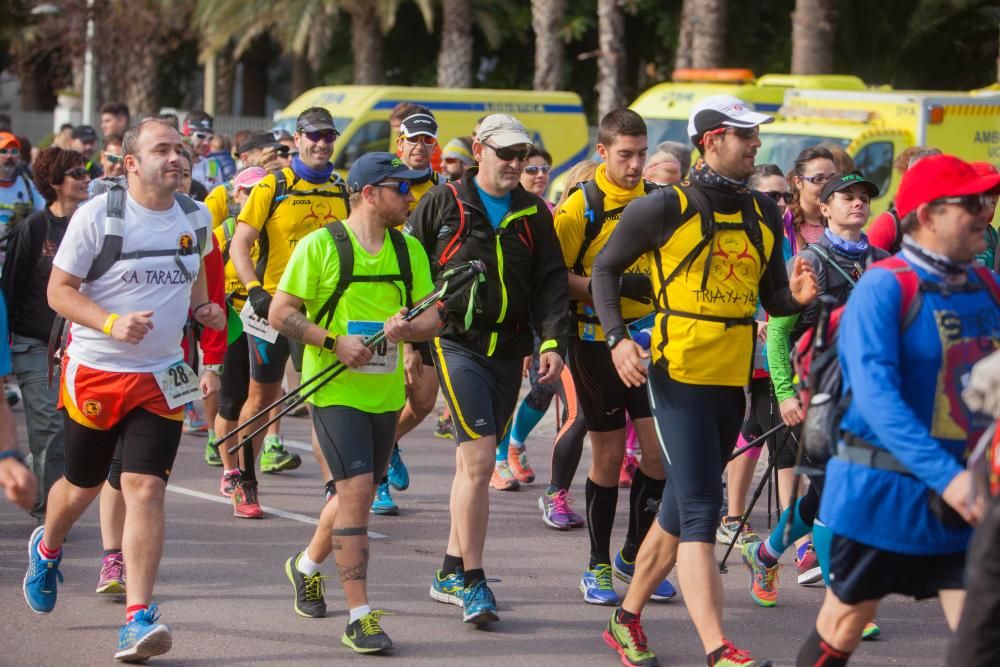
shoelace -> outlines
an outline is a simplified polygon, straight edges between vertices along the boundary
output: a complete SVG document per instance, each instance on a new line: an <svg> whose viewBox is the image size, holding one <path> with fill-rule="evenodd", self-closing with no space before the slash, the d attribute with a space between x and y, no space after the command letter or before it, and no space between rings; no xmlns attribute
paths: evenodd
<svg viewBox="0 0 1000 667"><path fill-rule="evenodd" d="M495 470L499 476L506 479L515 477L509 465L500 465L496 466Z"/></svg>
<svg viewBox="0 0 1000 667"><path fill-rule="evenodd" d="M111 579L123 579L124 567L123 556L119 553L111 556L105 563L107 569L106 578Z"/></svg>
<svg viewBox="0 0 1000 667"><path fill-rule="evenodd" d="M57 565L53 567L41 567L34 575L31 579L31 584L40 581L40 587L43 592L49 592L53 590L55 586L55 582L53 577L57 577L60 584L65 580Z"/></svg>
<svg viewBox="0 0 1000 667"><path fill-rule="evenodd" d="M305 596L307 601L314 601L322 599L325 591L325 579L329 578L317 573L311 576L305 575Z"/></svg>
<svg viewBox="0 0 1000 667"><path fill-rule="evenodd" d="M637 651L645 653L648 649L648 641L638 617L622 623L628 631L632 643L635 647Z"/></svg>
<svg viewBox="0 0 1000 667"><path fill-rule="evenodd" d="M739 661L738 664L750 662L753 660L752 656L749 652L736 648L729 640L723 639L723 643L726 648L722 655L722 660Z"/></svg>
<svg viewBox="0 0 1000 667"><path fill-rule="evenodd" d="M570 514L571 510L568 504L568 492L563 489L552 496L552 504L555 511L564 514Z"/></svg>
<svg viewBox="0 0 1000 667"><path fill-rule="evenodd" d="M142 624L148 624L150 625L155 623L159 620L160 616L156 603L152 603L147 609L140 611L133 616L132 622L136 622Z"/></svg>
<svg viewBox="0 0 1000 667"><path fill-rule="evenodd" d="M612 579L612 570L610 565L598 565L593 571L598 588L602 590L614 590Z"/></svg>
<svg viewBox="0 0 1000 667"><path fill-rule="evenodd" d="M373 610L360 619L361 627L362 631L365 636L372 636L383 632L380 626L380 618L384 615L393 615L383 610Z"/></svg>

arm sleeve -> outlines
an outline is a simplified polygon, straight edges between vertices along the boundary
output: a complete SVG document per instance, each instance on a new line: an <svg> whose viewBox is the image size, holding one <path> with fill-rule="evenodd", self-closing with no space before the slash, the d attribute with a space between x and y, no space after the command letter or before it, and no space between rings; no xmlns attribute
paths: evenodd
<svg viewBox="0 0 1000 667"><path fill-rule="evenodd" d="M616 227L595 260L591 281L594 306L606 335L623 336L625 332L620 303L620 280L622 273L641 256L663 244L680 222L680 205L674 188L669 188L650 195L633 200L625 209Z"/></svg>
<svg viewBox="0 0 1000 667"><path fill-rule="evenodd" d="M898 282L889 271L873 270L865 274L852 294L844 311L838 331L838 353L847 382L852 392L852 406L875 434L879 442L919 479L940 494L962 468L956 459L936 442L923 423L904 400L901 389L900 354L900 328L901 292Z"/></svg>
<svg viewBox="0 0 1000 667"><path fill-rule="evenodd" d="M204 259L206 279L209 300L222 308L225 313L227 309L224 291L224 280L222 258L215 235L210 233L212 249ZM206 327L201 332L199 341L203 354L203 364L222 364L227 346L228 331L224 329L220 331Z"/></svg>
<svg viewBox="0 0 1000 667"><path fill-rule="evenodd" d="M533 293L531 319L533 328L539 333L542 342L541 351L554 349L565 357L571 326L569 311L568 280L561 247L551 220L551 214L539 199L539 213L536 219L540 221L534 228L537 238L536 249L532 257L532 285Z"/></svg>
<svg viewBox="0 0 1000 667"><path fill-rule="evenodd" d="M784 229L775 204L766 198L758 199L762 206L765 223L771 231L774 239L774 244L760 282L759 291L760 301L769 315L776 316L787 316L801 311L802 307L794 298L789 288L788 277L780 244L784 234Z"/></svg>
<svg viewBox="0 0 1000 667"><path fill-rule="evenodd" d="M776 399L780 402L796 395L792 382L793 372L790 361L790 332L798 321L799 314L788 316L771 317L768 322L768 330L766 343L768 366L774 388Z"/></svg>

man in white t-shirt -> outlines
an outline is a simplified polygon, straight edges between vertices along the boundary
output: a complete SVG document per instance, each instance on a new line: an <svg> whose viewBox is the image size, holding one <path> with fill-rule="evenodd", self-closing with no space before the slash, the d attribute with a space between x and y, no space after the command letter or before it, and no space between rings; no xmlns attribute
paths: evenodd
<svg viewBox="0 0 1000 667"><path fill-rule="evenodd" d="M147 120L127 132L122 145L128 184L122 207L124 224L108 215L117 209L109 200L116 192L99 195L78 209L55 258L47 293L52 308L72 322L70 343L62 360L60 407L65 408L66 472L49 493L46 523L33 532L29 548L29 568L24 580L24 596L35 613L47 613L54 609L62 543L68 531L99 493L105 480L123 491L126 505L123 547L128 575L126 624L121 630L115 656L119 660L140 660L168 651L172 640L168 626L157 623L158 613L151 596L163 547L165 486L180 442L184 403L202 394L195 375L183 362L180 340L189 309L200 324L219 330L227 324L223 310L208 300L202 258L212 247L206 236L212 217L203 205L175 199L184 147L176 129L161 120ZM109 255L120 237L120 248Z"/></svg>

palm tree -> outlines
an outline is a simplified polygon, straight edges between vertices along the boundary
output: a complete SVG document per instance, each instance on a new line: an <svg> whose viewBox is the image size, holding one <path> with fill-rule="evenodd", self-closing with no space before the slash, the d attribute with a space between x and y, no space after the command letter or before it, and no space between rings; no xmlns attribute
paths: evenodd
<svg viewBox="0 0 1000 667"><path fill-rule="evenodd" d="M598 113L601 118L610 111L623 105L625 101L623 86L625 56L624 43L625 23L624 12L619 0L598 0L597 6L599 47L597 91L598 95Z"/></svg>
<svg viewBox="0 0 1000 667"><path fill-rule="evenodd" d="M467 88L471 85L472 77L473 40L472 31L473 16L471 4L466 0L442 0L442 16L441 43L438 56L437 86L441 88Z"/></svg>
<svg viewBox="0 0 1000 667"><path fill-rule="evenodd" d="M792 14L792 50L791 73L796 74L825 74L834 72L834 45L837 10L836 0L796 0L795 9Z"/></svg>
<svg viewBox="0 0 1000 667"><path fill-rule="evenodd" d="M726 0L695 0L694 7L693 30L691 48L691 66L695 68L717 68L723 65L725 57L726 29Z"/></svg>
<svg viewBox="0 0 1000 667"><path fill-rule="evenodd" d="M532 27L535 34L535 48L533 89L538 90L556 90L560 88L564 50L560 27L566 10L566 0L531 0L532 16Z"/></svg>

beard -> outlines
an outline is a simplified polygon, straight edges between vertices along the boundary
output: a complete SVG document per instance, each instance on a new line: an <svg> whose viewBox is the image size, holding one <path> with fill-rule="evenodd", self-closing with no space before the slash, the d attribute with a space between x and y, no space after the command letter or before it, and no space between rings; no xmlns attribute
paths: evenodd
<svg viewBox="0 0 1000 667"><path fill-rule="evenodd" d="M0 163L0 180L7 181L13 180L15 176L17 168L17 160L8 159Z"/></svg>

